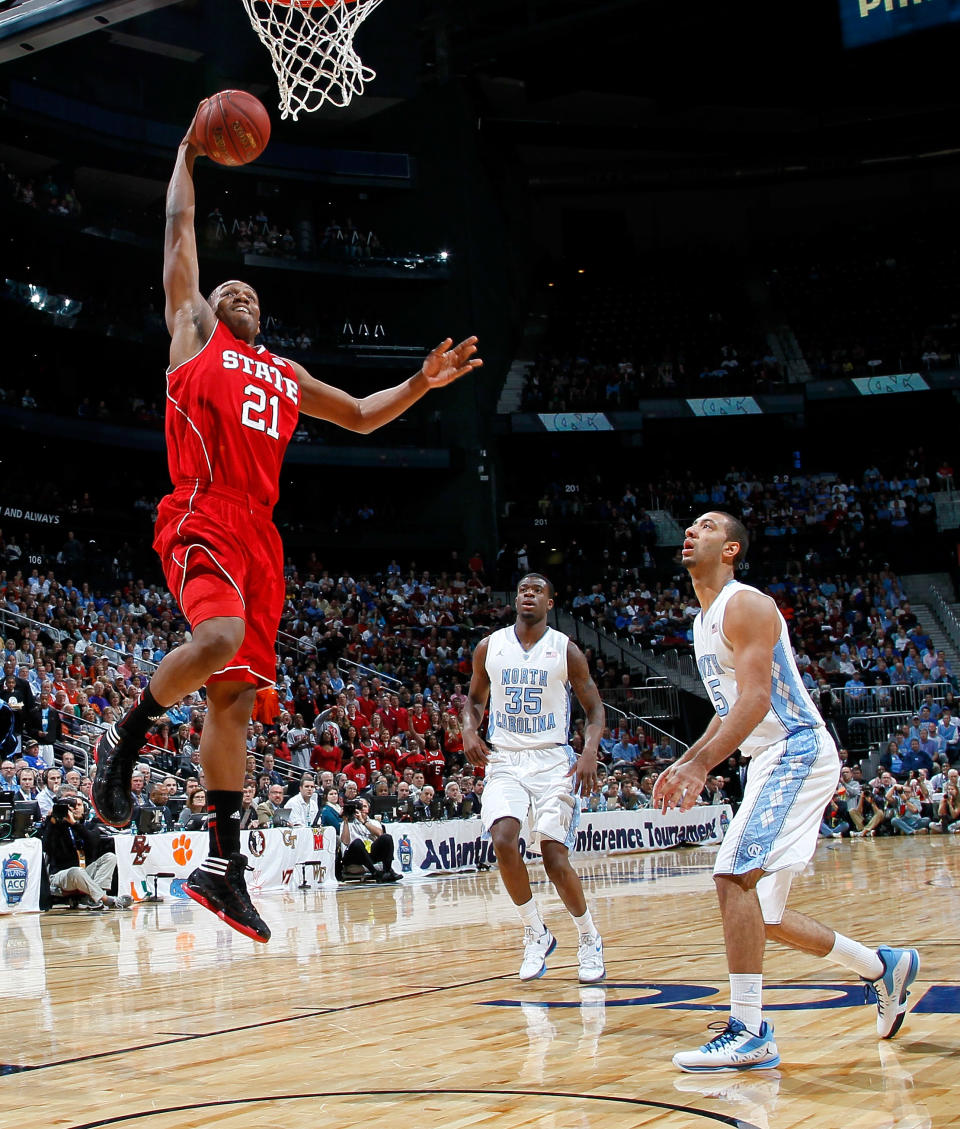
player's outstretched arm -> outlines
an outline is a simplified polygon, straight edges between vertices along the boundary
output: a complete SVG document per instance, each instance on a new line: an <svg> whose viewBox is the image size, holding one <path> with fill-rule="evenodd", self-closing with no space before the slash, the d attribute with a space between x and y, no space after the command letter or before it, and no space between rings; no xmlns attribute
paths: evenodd
<svg viewBox="0 0 960 1129"><path fill-rule="evenodd" d="M198 344L206 341L213 329L215 316L199 291L199 268L195 229L195 194L193 180L193 168L196 157L204 152L194 137L196 116L178 149L173 173L167 189L163 279L165 298L165 319L171 338L171 362L176 365L195 353Z"/></svg>
<svg viewBox="0 0 960 1129"><path fill-rule="evenodd" d="M570 639L567 648L568 680L586 715L587 722L584 734L584 747L576 763L566 775L573 776L576 790L584 795L589 795L598 788L597 769L599 742L602 735L605 717L604 707L595 683L592 678L586 658L578 646Z"/></svg>
<svg viewBox="0 0 960 1129"><path fill-rule="evenodd" d="M301 391L300 409L304 414L329 421L351 431L367 434L395 419L432 389L444 387L482 365L482 360L475 356L477 337L469 337L455 347L449 337L429 353L418 373L400 384L359 399L342 390L311 377L304 367L296 362L290 362L296 373Z"/></svg>
<svg viewBox="0 0 960 1129"><path fill-rule="evenodd" d="M488 762L490 750L479 734L490 689L489 677L485 665L489 638L484 638L474 651L471 683L461 718L464 752L469 763L477 767L485 766Z"/></svg>

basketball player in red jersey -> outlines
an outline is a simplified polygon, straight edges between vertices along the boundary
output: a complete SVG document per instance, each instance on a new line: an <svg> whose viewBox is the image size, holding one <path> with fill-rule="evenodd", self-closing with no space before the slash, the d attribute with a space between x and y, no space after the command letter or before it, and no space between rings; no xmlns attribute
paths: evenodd
<svg viewBox="0 0 960 1129"><path fill-rule="evenodd" d="M448 338L427 356L420 371L399 385L359 399L312 378L301 365L254 345L260 326L259 297L250 285L237 280L221 283L206 300L200 292L195 230L194 161L204 151L195 138L196 118L179 149L167 196L164 259L165 317L171 340L167 387L166 439L173 490L159 506L154 546L162 560L167 583L192 628L192 639L165 656L136 707L99 739L93 801L100 817L111 826L125 827L132 818L130 775L150 723L185 695L206 684L208 709L201 742L209 818L209 856L184 883L186 893L244 935L265 943L271 932L250 901L245 880L246 857L241 853L239 819L246 754L245 735L257 688L275 682L274 643L285 595L281 540L272 521L282 459L301 412L365 434L392 421L429 391L447 385L480 365L473 336L455 347Z"/></svg>

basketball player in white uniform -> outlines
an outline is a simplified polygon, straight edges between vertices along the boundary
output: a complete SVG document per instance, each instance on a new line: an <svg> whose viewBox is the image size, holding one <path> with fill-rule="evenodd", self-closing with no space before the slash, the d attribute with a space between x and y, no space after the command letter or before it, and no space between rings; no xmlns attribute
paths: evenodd
<svg viewBox="0 0 960 1129"><path fill-rule="evenodd" d="M471 764L486 769L481 815L485 832L492 838L502 881L524 925L524 957L518 974L523 981L541 977L557 941L545 925L533 897L519 839L522 824L529 814L530 830L537 836L546 872L577 927L579 981L588 985L604 979L603 945L585 901L580 879L568 861L581 811L577 794L593 792L597 785L597 753L604 722L604 708L582 652L566 635L547 626L546 616L553 605L553 587L545 577L531 572L519 581L516 600L517 623L482 640L474 652L472 681L463 715L464 753ZM570 716L569 684L587 714L584 747L578 759L567 742ZM486 744L479 734L488 697L491 707Z"/></svg>
<svg viewBox="0 0 960 1129"><path fill-rule="evenodd" d="M767 937L846 967L870 983L877 994L877 1035L889 1039L899 1030L906 1012L908 988L918 974L917 950L883 946L874 951L785 906L793 875L804 868L815 851L822 812L837 786L840 765L836 748L802 682L794 659L785 622L771 597L734 580L734 569L748 551L748 533L737 519L723 512L707 512L687 529L682 554L702 609L693 626L698 669L717 713L701 738L658 778L653 795L656 808L692 808L710 771L738 749L751 760L742 804L725 835L714 866L730 979L731 1015L723 1032L696 1050L675 1054L674 1065L687 1072L727 1071L775 1067L780 1061L771 1025L762 1019L762 962Z"/></svg>

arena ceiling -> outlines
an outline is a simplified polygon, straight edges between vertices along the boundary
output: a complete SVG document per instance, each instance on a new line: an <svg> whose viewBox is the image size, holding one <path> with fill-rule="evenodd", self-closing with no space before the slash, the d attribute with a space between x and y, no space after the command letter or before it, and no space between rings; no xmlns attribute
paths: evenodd
<svg viewBox="0 0 960 1129"><path fill-rule="evenodd" d="M296 124L303 139L331 138L453 76L463 77L476 100L478 125L517 150L535 177L563 179L594 157L600 174L639 178L763 170L848 167L952 154L958 104L952 72L960 33L953 28L848 53L842 50L834 0L806 0L800 5L744 0L734 4L703 0L384 0L357 38L362 55L379 70L376 84L346 111L324 111ZM274 93L269 61L236 0L17 0L0 12L0 84L14 77L101 102L120 101L145 113L184 117L202 94L223 85L242 86L271 101ZM3 22L44 7L58 18L56 23L37 19L27 33L3 36Z"/></svg>

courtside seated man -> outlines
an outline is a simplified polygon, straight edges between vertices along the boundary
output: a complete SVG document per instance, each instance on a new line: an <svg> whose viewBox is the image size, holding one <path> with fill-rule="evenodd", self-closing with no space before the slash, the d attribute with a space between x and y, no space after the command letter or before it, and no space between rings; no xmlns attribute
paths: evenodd
<svg viewBox="0 0 960 1129"><path fill-rule="evenodd" d="M772 1026L762 1018L762 971L765 940L769 938L850 969L872 985L877 995L877 1035L890 1039L899 1029L905 1016L908 990L920 967L916 949L885 946L872 950L785 906L793 876L807 865L815 850L822 813L838 784L840 764L836 746L802 683L792 651L786 624L771 597L734 580L734 571L747 552L749 540L745 526L726 512L709 512L696 519L686 531L682 554L701 608L693 627L698 670L717 711L702 737L658 778L654 790L654 807L691 809L702 791L707 773L738 749L750 759L743 801L718 851L713 872L723 924L730 983L731 1014L722 1032L700 1048L673 1056L674 1065L687 1072L733 1071L775 1067L780 1061Z"/></svg>
<svg viewBox="0 0 960 1129"><path fill-rule="evenodd" d="M578 928L578 976L581 983L596 983L605 977L602 942L586 903L579 877L569 862L569 850L574 844L580 808L579 793L589 795L597 786L597 753L604 722L603 705L582 651L565 635L547 625L547 613L553 606L553 585L537 572L521 577L516 596L517 622L484 638L474 651L472 680L463 714L464 753L471 764L486 769L481 818L495 848L500 876L524 926L524 953L518 977L528 981L542 976L557 941L540 916L519 844L522 822L529 816L530 829L538 838L545 871ZM578 758L568 744L571 686L587 716L583 751ZM488 697L491 710L486 743L479 734Z"/></svg>
<svg viewBox="0 0 960 1129"><path fill-rule="evenodd" d="M301 365L254 345L260 326L259 297L250 285L236 280L220 283L206 300L201 293L195 231L194 161L203 151L196 139L196 117L180 146L167 194L164 258L165 317L171 340L167 387L166 441L173 491L160 503L154 545L162 560L167 583L192 627L192 640L167 654L135 708L101 737L92 797L102 820L119 828L131 821L130 780L136 754L152 721L184 696L206 683L208 711L200 748L207 790L210 855L184 884L188 895L253 940L267 941L271 933L250 901L244 875L246 859L240 852L239 815L246 754L246 732L257 687L275 684L274 642L285 596L282 543L272 520L282 460L300 412L364 434L389 423L429 391L443 387L481 365L472 336L454 348L449 338L428 355L418 373L396 386L359 399L312 378Z"/></svg>

